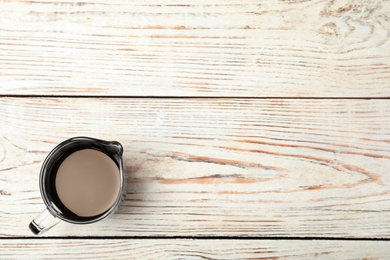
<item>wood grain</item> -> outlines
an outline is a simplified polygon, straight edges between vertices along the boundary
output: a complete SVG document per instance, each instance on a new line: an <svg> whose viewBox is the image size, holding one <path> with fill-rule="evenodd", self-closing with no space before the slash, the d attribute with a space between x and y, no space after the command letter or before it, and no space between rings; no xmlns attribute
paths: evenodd
<svg viewBox="0 0 390 260"><path fill-rule="evenodd" d="M55 145L69 137L83 135L121 142L124 146L129 186L125 202L117 214L106 220L92 225L78 226L62 223L49 232L47 236L121 236L250 236L390 238L390 103L386 100L355 100L215 99L188 99L32 98L2 98L0 100L0 232L0 236L31 236L26 224L44 208L38 189L38 174L43 159Z"/></svg>
<svg viewBox="0 0 390 260"><path fill-rule="evenodd" d="M356 0L316 1L268 1L263 3L253 0L216 0L207 2L199 0L169 1L153 0L127 1L123 0L109 1L0 1L0 94L39 95L100 95L157 96L294 97L390 97L390 2L377 0L361 1Z"/></svg>
<svg viewBox="0 0 390 260"><path fill-rule="evenodd" d="M30 259L77 259L88 254L88 258L101 259L213 259L311 259L388 259L390 255L389 242L381 241L327 241L309 240L305 241L289 240L190 240L169 239L159 240L152 239L142 240L136 239L128 240L122 239L86 240L82 239L62 240L30 240L26 239L10 240L0 240L0 257L10 259L23 257Z"/></svg>

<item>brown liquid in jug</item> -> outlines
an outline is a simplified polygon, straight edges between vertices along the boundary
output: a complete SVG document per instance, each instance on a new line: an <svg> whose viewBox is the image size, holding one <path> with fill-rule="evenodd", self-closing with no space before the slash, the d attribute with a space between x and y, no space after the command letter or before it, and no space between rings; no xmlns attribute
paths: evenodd
<svg viewBox="0 0 390 260"><path fill-rule="evenodd" d="M91 149L84 149L75 152L68 156L61 164L58 169L55 181L55 185L58 196L64 206L75 214L81 217L92 217L103 213L109 209L115 202L118 196L120 189L120 175L119 168L109 156L99 151Z"/></svg>

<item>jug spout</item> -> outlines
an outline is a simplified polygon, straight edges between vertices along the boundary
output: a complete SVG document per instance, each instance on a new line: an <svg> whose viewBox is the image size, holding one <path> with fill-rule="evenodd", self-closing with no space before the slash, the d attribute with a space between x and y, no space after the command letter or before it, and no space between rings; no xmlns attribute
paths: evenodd
<svg viewBox="0 0 390 260"><path fill-rule="evenodd" d="M105 142L105 145L110 151L111 152L114 154L119 155L117 156L122 156L123 152L123 147L119 142L115 141L108 141L110 142Z"/></svg>

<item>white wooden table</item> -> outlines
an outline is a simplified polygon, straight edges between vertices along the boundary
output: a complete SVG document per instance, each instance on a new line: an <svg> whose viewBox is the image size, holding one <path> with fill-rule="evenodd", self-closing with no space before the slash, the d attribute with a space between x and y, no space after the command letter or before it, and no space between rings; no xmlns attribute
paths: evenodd
<svg viewBox="0 0 390 260"><path fill-rule="evenodd" d="M151 259L177 258L236 259L272 258L390 258L390 1L325 1L185 0L179 1L157 0L30 1L2 0L0 4L0 258L80 258L85 257ZM38 186L38 176L42 162L50 150L61 141L74 136L88 136L121 142L126 150L124 156L129 182L125 203L116 214L100 223L80 226L62 223L40 237L33 236L28 227L30 220L44 209Z"/></svg>

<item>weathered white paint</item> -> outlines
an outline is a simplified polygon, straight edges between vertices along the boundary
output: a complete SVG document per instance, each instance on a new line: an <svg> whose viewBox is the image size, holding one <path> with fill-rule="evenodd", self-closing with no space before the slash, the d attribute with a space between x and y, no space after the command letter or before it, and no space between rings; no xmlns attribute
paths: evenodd
<svg viewBox="0 0 390 260"><path fill-rule="evenodd" d="M241 97L390 97L390 1L371 0L301 1L256 1L252 0L176 1L151 0L129 1L25 1L0 1L0 237L0 258L24 257L79 258L81 253L92 257L129 258L273 258L390 258L387 241L367 241L218 240L137 240L121 239L116 236L253 236L390 238L389 181L390 137L389 100L348 100L234 99ZM109 236L110 240L33 240L27 226L29 221L44 208L38 189L38 172L43 159L56 144L74 135L85 135L121 141L124 145L129 187L123 207L111 218L95 225L74 226L62 222L46 236ZM92 97L115 96L192 96L231 97L226 99L168 99L94 98ZM90 96L84 99L32 98L28 95ZM11 98L6 95L27 95L23 98Z"/></svg>
<svg viewBox="0 0 390 260"><path fill-rule="evenodd" d="M271 259L279 258L288 259L388 259L390 255L389 242L379 241L329 241L309 240L303 241L287 240L198 240L166 239L162 240L148 239L144 240L134 239L106 239L102 240L76 239L34 240L28 239L12 240L0 240L0 258L10 259L22 257L32 259L79 259L85 257L96 259L199 259Z"/></svg>
<svg viewBox="0 0 390 260"><path fill-rule="evenodd" d="M43 209L38 187L38 175L43 159L54 146L69 137L83 135L119 141L124 145L129 187L125 203L118 213L102 223L79 227L63 223L49 232L49 236L77 235L138 236L169 235L192 236L203 235L256 236L375 237L390 237L390 175L390 103L386 100L290 100L270 99L264 100L242 99L152 99L40 98L0 98L0 106L5 113L1 113L0 151L1 169L0 187L4 194L0 196L1 212L0 233L4 236L20 235L29 236L28 222Z"/></svg>
<svg viewBox="0 0 390 260"><path fill-rule="evenodd" d="M378 0L364 1L351 0L323 1L292 1L220 0L207 2L198 0L170 1L151 0L129 1L0 1L0 94L111 95L156 96L204 96L311 97L365 97L390 96L390 62L390 2Z"/></svg>

